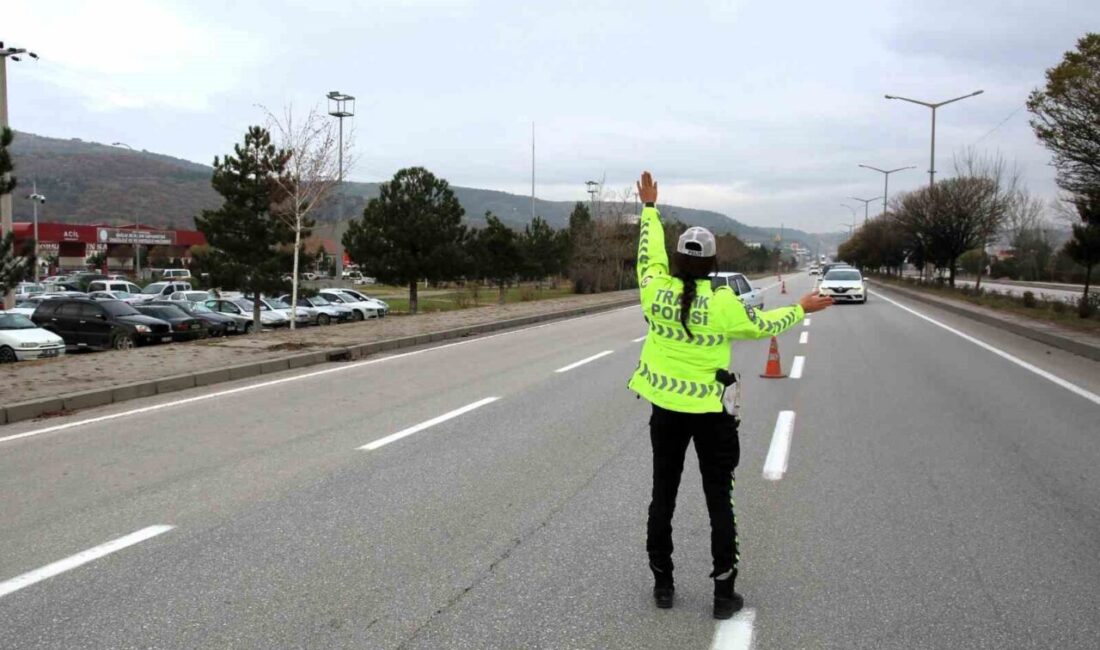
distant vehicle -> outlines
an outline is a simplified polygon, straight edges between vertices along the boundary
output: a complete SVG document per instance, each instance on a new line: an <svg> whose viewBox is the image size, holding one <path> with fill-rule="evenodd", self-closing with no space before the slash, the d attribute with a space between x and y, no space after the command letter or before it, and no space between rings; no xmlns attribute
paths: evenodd
<svg viewBox="0 0 1100 650"><path fill-rule="evenodd" d="M3 311L0 315L0 363L57 357L65 353L65 342L60 336L41 328L25 315Z"/></svg>
<svg viewBox="0 0 1100 650"><path fill-rule="evenodd" d="M249 300L241 298L235 299L210 299L203 304L216 312L244 318L243 333L250 333L253 328L253 303ZM280 312L273 311L261 302L260 307L260 327L284 327L289 325L289 320Z"/></svg>
<svg viewBox="0 0 1100 650"><path fill-rule="evenodd" d="M204 302L214 297L207 291L176 291L170 295L169 294L168 300L172 302L186 302L193 303Z"/></svg>
<svg viewBox="0 0 1100 650"><path fill-rule="evenodd" d="M352 320L353 309L334 304L320 296L304 297L299 296L298 306L313 309L317 314L314 324L321 325L327 325L333 322L341 323ZM289 294L278 297L280 301L291 305L291 298Z"/></svg>
<svg viewBox="0 0 1100 650"><path fill-rule="evenodd" d="M142 288L134 283L124 280L97 280L89 283L88 288L89 294L99 292L108 292L115 295L121 300L129 302L133 302L141 300Z"/></svg>
<svg viewBox="0 0 1100 650"><path fill-rule="evenodd" d="M109 280L124 281L128 280L127 276L115 274L111 274L107 276Z"/></svg>
<svg viewBox="0 0 1100 650"><path fill-rule="evenodd" d="M341 278L346 280L355 281L357 282L362 280L364 276L361 272L355 269L345 269L341 274Z"/></svg>
<svg viewBox="0 0 1100 650"><path fill-rule="evenodd" d="M828 272L835 268L850 268L849 264L842 262L834 262L825 264L821 268L821 276L823 277L828 274Z"/></svg>
<svg viewBox="0 0 1100 650"><path fill-rule="evenodd" d="M821 268L815 264L815 265L811 266L808 271L809 275L814 275L812 276L820 275L821 271Z"/></svg>
<svg viewBox="0 0 1100 650"><path fill-rule="evenodd" d="M210 336L222 336L239 333L244 331L243 323L250 319L242 319L238 316L215 312L203 303L178 301L152 301L145 304L155 306L169 306L181 310L190 316L203 322Z"/></svg>
<svg viewBox="0 0 1100 650"><path fill-rule="evenodd" d="M42 280L42 283L46 284L61 283L69 281L69 276L63 275L55 275L53 276L49 276Z"/></svg>
<svg viewBox="0 0 1100 650"><path fill-rule="evenodd" d="M137 345L172 341L171 325L162 320L141 314L130 305L121 301L96 301L86 298L60 298L41 301L31 318L34 323L63 338L68 346L80 347L111 348L121 350L130 349Z"/></svg>
<svg viewBox="0 0 1100 650"><path fill-rule="evenodd" d="M335 288L334 291L338 291L353 298L369 303L374 304L379 311L379 316L387 316L390 310L388 303L380 299L369 296L355 289L343 288Z"/></svg>
<svg viewBox="0 0 1100 650"><path fill-rule="evenodd" d="M14 287L13 292L16 299L27 297L43 293L47 290L44 285L30 282L20 282Z"/></svg>
<svg viewBox="0 0 1100 650"><path fill-rule="evenodd" d="M867 303L867 292L863 277L859 270L852 268L834 268L824 275L818 288L819 296L831 296L835 302L845 301L850 302Z"/></svg>
<svg viewBox="0 0 1100 650"><path fill-rule="evenodd" d="M187 313L175 305L142 303L134 306L137 310L143 314L168 322L172 328L172 338L176 341L182 341L206 338L209 334L203 322Z"/></svg>
<svg viewBox="0 0 1100 650"><path fill-rule="evenodd" d="M161 277L166 280L188 280L192 278L190 270L186 269L165 269L161 271Z"/></svg>
<svg viewBox="0 0 1100 650"><path fill-rule="evenodd" d="M142 291L140 297L142 302L161 299L167 299L174 293L180 291L192 291L192 286L186 282L162 282L153 283L145 287Z"/></svg>
<svg viewBox="0 0 1100 650"><path fill-rule="evenodd" d="M719 272L710 274L712 289L727 286L732 289L745 305L758 310L764 310L764 302L762 292L755 289L744 274L736 272Z"/></svg>
<svg viewBox="0 0 1100 650"><path fill-rule="evenodd" d="M381 310L380 306L373 302L365 302L358 298L338 290L327 289L319 292L318 295L334 304L352 309L353 311L352 319L357 321L379 317Z"/></svg>

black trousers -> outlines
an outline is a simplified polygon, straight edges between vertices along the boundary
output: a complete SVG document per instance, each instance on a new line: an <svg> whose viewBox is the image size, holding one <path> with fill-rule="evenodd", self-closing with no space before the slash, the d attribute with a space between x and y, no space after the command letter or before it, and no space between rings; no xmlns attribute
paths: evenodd
<svg viewBox="0 0 1100 650"><path fill-rule="evenodd" d="M647 528L647 549L651 565L661 571L671 571L673 567L672 520L687 447L690 441L694 440L711 527L711 546L714 570L710 577L720 576L732 570L735 577L739 558L733 496L734 470L739 461L738 420L726 413L693 414L670 411L654 405L650 422L650 434L653 452L653 488Z"/></svg>

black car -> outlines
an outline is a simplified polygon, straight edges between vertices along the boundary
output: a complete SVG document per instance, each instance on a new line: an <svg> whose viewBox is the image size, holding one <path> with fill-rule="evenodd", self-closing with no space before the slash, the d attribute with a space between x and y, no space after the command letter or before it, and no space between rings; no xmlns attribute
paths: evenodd
<svg viewBox="0 0 1100 650"><path fill-rule="evenodd" d="M243 332L243 329L239 328L237 319L214 311L200 303L193 303L185 301L149 301L147 305L176 307L190 316L203 322L211 336L221 336Z"/></svg>
<svg viewBox="0 0 1100 650"><path fill-rule="evenodd" d="M160 319L142 314L126 303L114 300L95 301L88 298L56 298L41 301L31 317L35 324L62 337L68 346L75 347L129 349L137 345L172 341L172 329L170 324Z"/></svg>
<svg viewBox="0 0 1100 650"><path fill-rule="evenodd" d="M143 314L168 322L171 326L172 338L177 341L182 341L206 338L209 334L203 322L187 313L175 305L156 305L145 303L134 304L135 309Z"/></svg>

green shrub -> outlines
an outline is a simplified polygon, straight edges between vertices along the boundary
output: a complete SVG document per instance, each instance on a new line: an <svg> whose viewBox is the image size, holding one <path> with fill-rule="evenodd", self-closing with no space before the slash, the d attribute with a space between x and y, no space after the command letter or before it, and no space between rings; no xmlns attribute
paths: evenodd
<svg viewBox="0 0 1100 650"><path fill-rule="evenodd" d="M1065 302L1060 300L1056 300L1052 302L1051 307L1052 311L1057 314L1062 314L1068 311L1069 305Z"/></svg>
<svg viewBox="0 0 1100 650"><path fill-rule="evenodd" d="M1022 303L1024 307L1029 308L1034 308L1037 306L1037 302L1035 294L1031 291L1024 291L1022 298Z"/></svg>

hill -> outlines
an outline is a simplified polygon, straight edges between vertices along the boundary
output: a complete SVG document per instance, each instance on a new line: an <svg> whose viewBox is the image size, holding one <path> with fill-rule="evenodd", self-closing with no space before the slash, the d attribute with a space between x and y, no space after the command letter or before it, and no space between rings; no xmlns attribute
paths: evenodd
<svg viewBox="0 0 1100 650"><path fill-rule="evenodd" d="M39 191L49 198L39 218L75 223L134 223L162 227L194 228L194 216L221 203L210 185L212 167L148 151L137 151L73 138L68 140L18 132L12 146L13 156L20 184L16 197L29 193L32 181L37 181ZM484 212L491 211L509 225L520 230L530 219L530 197L503 192L454 186L454 190L472 226L482 225ZM717 233L733 233L747 241L770 242L780 229L748 226L717 212L670 205L662 207L666 216L711 229ZM318 214L320 223L331 222L332 226L323 230L342 230L336 222L359 214L366 200L379 195L378 183L347 182L335 199ZM536 200L536 213L557 229L565 227L575 202ZM787 228L783 238L813 248L819 236ZM31 220L31 207L28 201L14 200L14 212L16 221ZM836 240L823 235L822 241Z"/></svg>

